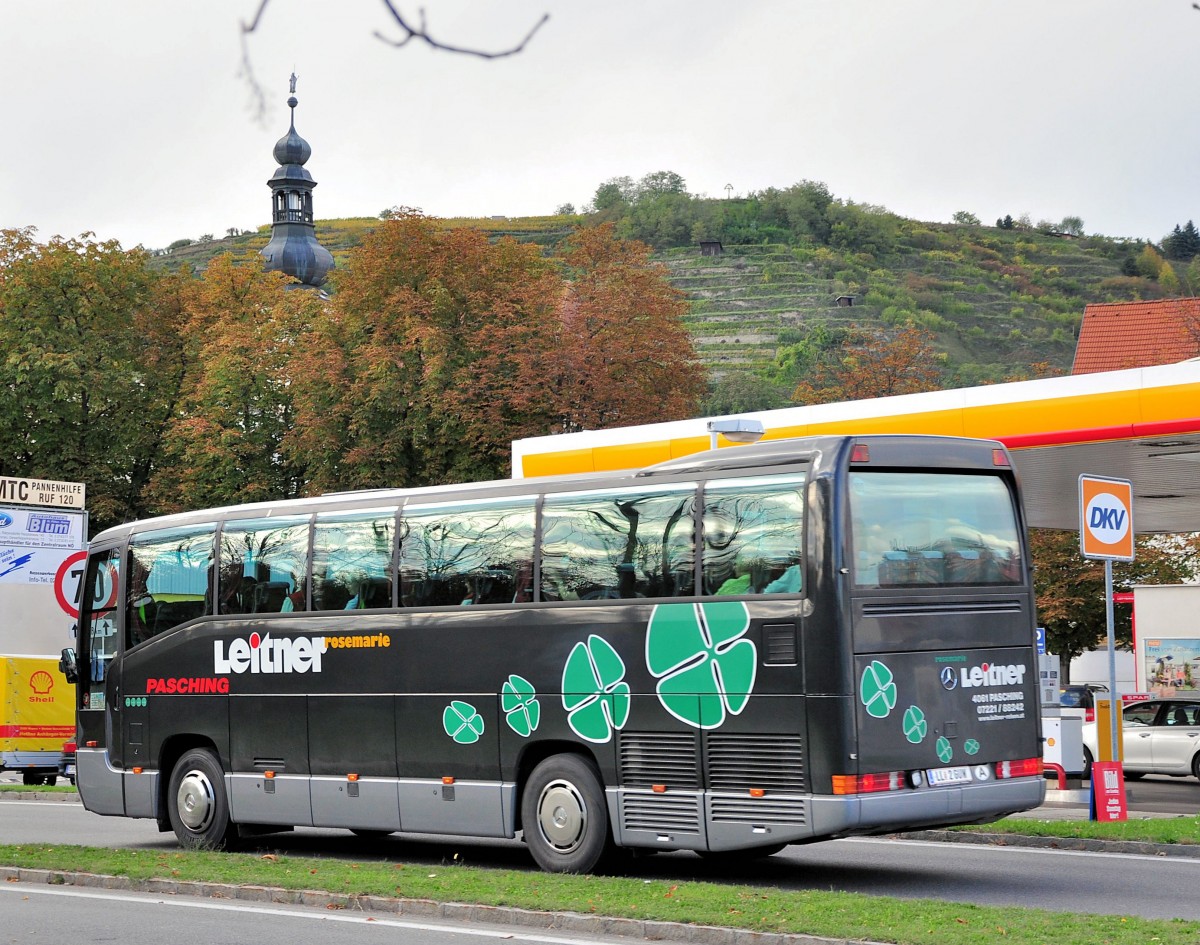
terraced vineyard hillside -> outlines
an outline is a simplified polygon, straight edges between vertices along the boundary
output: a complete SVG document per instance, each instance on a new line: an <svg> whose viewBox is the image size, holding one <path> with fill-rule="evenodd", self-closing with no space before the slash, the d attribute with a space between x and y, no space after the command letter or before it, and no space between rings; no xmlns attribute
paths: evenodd
<svg viewBox="0 0 1200 945"><path fill-rule="evenodd" d="M799 340L817 323L870 325L916 323L932 331L945 358L944 369L949 383L968 384L1000 380L1042 361L1055 371L1068 371L1084 306L1089 302L1135 298L1140 287L1121 275L1121 259L1083 241L1051 237L1017 239L992 236L996 249L974 242L967 251L909 249L877 267L827 251L781 245L727 246L720 256L704 256L694 249L674 249L660 255L672 282L690 298L689 328L706 363L718 374L734 368L759 369L772 362L780 345Z"/></svg>
<svg viewBox="0 0 1200 945"><path fill-rule="evenodd" d="M1073 238L1033 231L902 222L895 248L879 257L821 246L770 243L725 246L720 256L703 256L697 246L666 249L655 256L667 269L671 282L686 294L691 307L686 323L714 377L734 369L759 369L773 363L780 346L802 340L814 326L853 322L865 326L917 324L934 332L947 384L958 386L997 381L1044 364L1057 374L1069 370L1078 328L1086 303L1158 297L1163 292L1155 280L1122 275L1138 247L1101 237ZM443 226L475 226L494 238L509 236L553 251L584 217L557 217L445 220ZM199 270L217 253L256 251L267 243L269 226L252 233L181 247L158 257L164 265L188 264ZM342 266L351 250L379 221L375 217L320 221L316 232ZM838 297L852 297L851 305L837 304Z"/></svg>

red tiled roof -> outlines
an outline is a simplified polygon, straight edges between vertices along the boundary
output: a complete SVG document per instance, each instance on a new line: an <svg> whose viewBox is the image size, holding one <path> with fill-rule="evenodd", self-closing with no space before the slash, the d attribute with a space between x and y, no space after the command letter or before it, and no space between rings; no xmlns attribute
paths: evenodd
<svg viewBox="0 0 1200 945"><path fill-rule="evenodd" d="M1161 300L1123 303L1091 304L1086 306L1075 353L1072 375L1169 364L1200 356L1200 298L1177 298Z"/></svg>

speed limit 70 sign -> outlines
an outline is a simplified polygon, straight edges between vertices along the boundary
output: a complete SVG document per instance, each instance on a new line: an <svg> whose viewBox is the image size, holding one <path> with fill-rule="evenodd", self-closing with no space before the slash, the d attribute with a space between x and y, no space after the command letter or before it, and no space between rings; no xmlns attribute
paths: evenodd
<svg viewBox="0 0 1200 945"><path fill-rule="evenodd" d="M57 570L54 586L56 597L60 607L68 616L77 619L79 615L80 594L86 551L78 551L66 557Z"/></svg>
<svg viewBox="0 0 1200 945"><path fill-rule="evenodd" d="M1133 495L1131 481L1094 476L1080 475L1079 480L1080 512L1080 542L1082 555L1086 558L1132 561L1134 557Z"/></svg>

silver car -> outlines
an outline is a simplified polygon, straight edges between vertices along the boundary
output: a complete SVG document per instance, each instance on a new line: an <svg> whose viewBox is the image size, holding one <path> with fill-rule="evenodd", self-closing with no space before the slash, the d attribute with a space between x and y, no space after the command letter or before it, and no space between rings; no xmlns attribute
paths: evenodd
<svg viewBox="0 0 1200 945"><path fill-rule="evenodd" d="M1182 776L1191 775L1200 779L1200 699L1170 698L1135 702L1124 707L1122 726L1125 776L1127 780L1136 780L1149 773ZM1090 766L1098 754L1098 739L1110 739L1108 728L1098 734L1096 722L1083 724L1082 730L1084 747L1084 777L1090 777Z"/></svg>

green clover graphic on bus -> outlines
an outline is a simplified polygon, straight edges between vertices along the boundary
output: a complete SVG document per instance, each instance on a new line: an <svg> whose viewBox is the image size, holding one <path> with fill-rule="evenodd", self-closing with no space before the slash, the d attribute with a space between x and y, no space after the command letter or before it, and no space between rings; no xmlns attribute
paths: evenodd
<svg viewBox="0 0 1200 945"><path fill-rule="evenodd" d="M463 701L455 700L443 711L443 724L446 734L452 737L456 743L464 745L472 744L478 741L484 732L485 726L483 718L479 715L475 707Z"/></svg>
<svg viewBox="0 0 1200 945"><path fill-rule="evenodd" d="M918 706L912 705L905 711L902 724L904 733L907 741L913 744L918 744L922 742L928 733L928 723L922 710Z"/></svg>
<svg viewBox="0 0 1200 945"><path fill-rule="evenodd" d="M935 750L940 761L944 764L948 764L953 758L953 748L949 740L944 737L939 737L935 744Z"/></svg>
<svg viewBox="0 0 1200 945"><path fill-rule="evenodd" d="M529 681L518 675L510 675L502 687L501 698L501 706L508 724L512 730L522 737L527 737L537 729L540 719L540 706L534 687Z"/></svg>
<svg viewBox="0 0 1200 945"><path fill-rule="evenodd" d="M607 743L616 731L621 729L627 721L630 709L630 687L624 680L626 668L619 655L605 639L594 634L589 636L586 643L580 642L573 648L565 664L562 679L562 703L568 714L568 724L582 739L597 743Z"/></svg>
<svg viewBox="0 0 1200 945"><path fill-rule="evenodd" d="M749 614L744 602L717 602L698 604L666 604L656 606L649 623L646 642L646 663L650 673L658 679L657 692L662 706L675 718L699 729L714 729L723 724L727 714L738 715L748 703L756 678L757 652L754 642L743 638L749 628Z"/></svg>
<svg viewBox="0 0 1200 945"><path fill-rule="evenodd" d="M887 717L895 706L897 699L897 689L892 672L884 663L877 660L867 665L864 670L860 682L860 699L868 714L875 718L882 719Z"/></svg>

